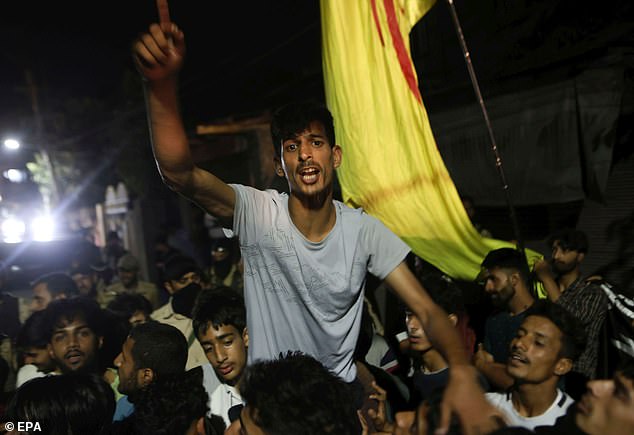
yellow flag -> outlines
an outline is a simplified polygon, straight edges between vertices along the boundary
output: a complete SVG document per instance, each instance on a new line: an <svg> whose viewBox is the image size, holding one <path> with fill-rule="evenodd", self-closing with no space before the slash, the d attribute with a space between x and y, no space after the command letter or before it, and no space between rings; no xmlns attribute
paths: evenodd
<svg viewBox="0 0 634 435"><path fill-rule="evenodd" d="M454 278L472 280L478 275L483 258L492 249L514 246L508 242L481 237L469 220L457 191L437 148L418 86L418 78L410 55L409 34L412 28L434 4L434 0L321 0L322 52L327 104L334 116L337 141L343 148L343 162L338 172L344 200L349 206L360 207L383 222L412 248L413 252ZM534 252L526 252L531 264L541 255Z"/></svg>

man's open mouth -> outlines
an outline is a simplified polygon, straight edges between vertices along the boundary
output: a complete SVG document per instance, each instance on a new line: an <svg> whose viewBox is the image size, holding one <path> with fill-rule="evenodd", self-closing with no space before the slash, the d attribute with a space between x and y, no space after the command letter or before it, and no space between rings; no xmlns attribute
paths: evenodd
<svg viewBox="0 0 634 435"><path fill-rule="evenodd" d="M300 170L299 173L300 176L302 181L306 184L311 184L315 183L318 179L320 171L317 168L313 167L308 167Z"/></svg>

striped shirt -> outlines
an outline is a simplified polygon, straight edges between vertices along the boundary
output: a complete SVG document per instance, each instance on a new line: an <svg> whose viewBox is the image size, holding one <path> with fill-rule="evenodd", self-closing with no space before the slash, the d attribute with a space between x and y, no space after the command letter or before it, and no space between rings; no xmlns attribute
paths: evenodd
<svg viewBox="0 0 634 435"><path fill-rule="evenodd" d="M577 360L574 365L573 370L582 374L590 379L594 379L598 360L599 334L602 326L606 317L608 303L608 299L598 284L583 279L579 277L564 291L556 302L566 309L581 321L587 333L587 343L586 348L582 354Z"/></svg>

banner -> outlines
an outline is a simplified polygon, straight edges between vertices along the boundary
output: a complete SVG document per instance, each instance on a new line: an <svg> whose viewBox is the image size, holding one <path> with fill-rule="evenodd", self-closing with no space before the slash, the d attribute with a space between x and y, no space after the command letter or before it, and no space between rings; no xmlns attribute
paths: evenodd
<svg viewBox="0 0 634 435"><path fill-rule="evenodd" d="M481 237L469 220L453 182L438 151L419 89L417 74L410 55L409 34L412 28L435 3L430 0L321 0L322 54L327 104L334 117L337 142L343 149L343 163L337 173L345 203L353 207L361 207L384 223L407 243L417 255L456 279L472 280L479 274L481 261L491 249L514 246L508 242ZM530 265L541 255L532 251L527 253Z"/></svg>

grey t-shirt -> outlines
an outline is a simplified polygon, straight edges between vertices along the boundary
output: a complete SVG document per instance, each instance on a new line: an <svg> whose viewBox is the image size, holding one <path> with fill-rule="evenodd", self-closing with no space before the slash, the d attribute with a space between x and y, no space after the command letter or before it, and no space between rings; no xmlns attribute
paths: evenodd
<svg viewBox="0 0 634 435"><path fill-rule="evenodd" d="M244 266L244 289L249 337L249 362L279 358L280 353L299 350L314 357L348 383L354 380L356 371L353 361L353 353L358 336L363 305L363 294L367 270L382 280L401 263L409 251L409 247L378 220L359 209L352 209L337 201L333 201L336 209L336 223L330 233L319 243L308 241L292 223L288 211L288 195L272 190L263 191L240 185L230 185L236 192L233 231L239 237Z"/></svg>

